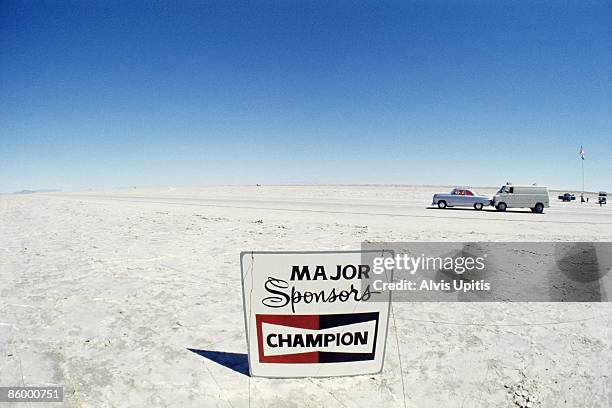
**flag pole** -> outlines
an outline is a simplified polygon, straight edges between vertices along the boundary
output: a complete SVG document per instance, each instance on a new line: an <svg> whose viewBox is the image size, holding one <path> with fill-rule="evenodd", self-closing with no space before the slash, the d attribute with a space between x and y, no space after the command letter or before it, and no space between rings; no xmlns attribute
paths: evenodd
<svg viewBox="0 0 612 408"><path fill-rule="evenodd" d="M585 190L584 183L584 153L585 153L584 149L583 144L581 144L580 151L581 162L582 176L582 188L581 203L585 202L584 197Z"/></svg>
<svg viewBox="0 0 612 408"><path fill-rule="evenodd" d="M585 192L584 183L584 158L581 160L582 164L582 196L584 196L584 190Z"/></svg>

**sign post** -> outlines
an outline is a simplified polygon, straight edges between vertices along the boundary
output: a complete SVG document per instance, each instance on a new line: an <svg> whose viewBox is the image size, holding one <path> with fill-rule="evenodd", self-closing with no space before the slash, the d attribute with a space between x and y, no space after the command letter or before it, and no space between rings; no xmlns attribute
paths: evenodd
<svg viewBox="0 0 612 408"><path fill-rule="evenodd" d="M252 376L284 378L289 377L321 377L380 373L383 367L390 306L390 291L378 292L367 282L371 277L372 265L368 265L366 256L378 251L340 251L332 252L241 252L241 266L245 320L250 372ZM392 282L392 276L381 277L388 282Z"/></svg>

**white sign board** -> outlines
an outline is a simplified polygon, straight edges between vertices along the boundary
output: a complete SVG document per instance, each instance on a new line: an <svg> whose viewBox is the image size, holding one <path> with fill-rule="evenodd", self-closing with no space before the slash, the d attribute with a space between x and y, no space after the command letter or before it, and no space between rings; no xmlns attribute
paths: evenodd
<svg viewBox="0 0 612 408"><path fill-rule="evenodd" d="M391 292L383 293L376 292L365 280L372 277L372 266L365 263L362 255L368 252L371 258L373 251L343 251L335 252L241 252L241 265L245 319L250 371L251 376L274 377L321 377L378 373L382 370L387 333ZM392 277L376 276L376 279L391 281Z"/></svg>

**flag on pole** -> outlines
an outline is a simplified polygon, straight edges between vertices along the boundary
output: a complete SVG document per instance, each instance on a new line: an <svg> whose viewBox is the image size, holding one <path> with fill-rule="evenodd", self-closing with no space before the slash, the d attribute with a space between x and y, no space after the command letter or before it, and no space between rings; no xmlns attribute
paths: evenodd
<svg viewBox="0 0 612 408"><path fill-rule="evenodd" d="M584 160L585 152L585 151L582 145L581 144L579 152L579 156L580 156L582 160Z"/></svg>

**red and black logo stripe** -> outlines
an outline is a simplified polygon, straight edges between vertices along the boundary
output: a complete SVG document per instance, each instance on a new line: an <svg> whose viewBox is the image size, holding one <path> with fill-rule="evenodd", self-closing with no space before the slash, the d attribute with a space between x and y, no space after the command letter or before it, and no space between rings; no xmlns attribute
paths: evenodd
<svg viewBox="0 0 612 408"><path fill-rule="evenodd" d="M379 312L374 312L362 313L314 315L279 315L257 314L256 321L259 359L260 363L334 363L356 361L374 360L379 321ZM348 325L373 321L374 330L360 333L345 333L336 337L328 329L341 328ZM263 323L297 329L295 337L291 340L291 335L287 335L283 338L274 334L266 336L262 327ZM348 349L351 344L366 344L371 346L368 352L341 351L344 348ZM298 340L300 329L305 329L313 333L312 331L326 330L326 335L311 335L305 340L301 336ZM294 352L298 350L308 350L309 346L320 346L326 344L332 344L333 351L306 351ZM282 354L269 355L265 353L266 345L282 349Z"/></svg>

